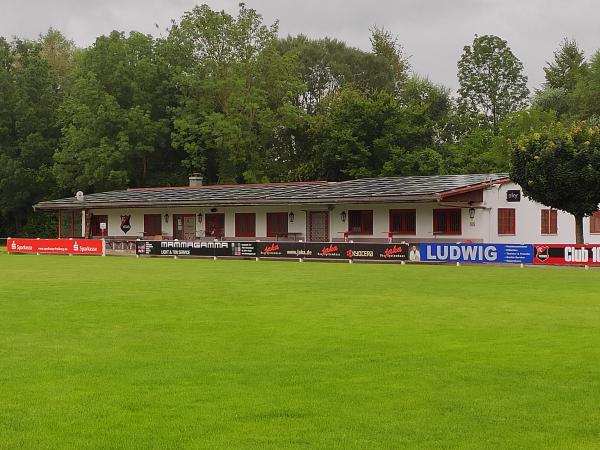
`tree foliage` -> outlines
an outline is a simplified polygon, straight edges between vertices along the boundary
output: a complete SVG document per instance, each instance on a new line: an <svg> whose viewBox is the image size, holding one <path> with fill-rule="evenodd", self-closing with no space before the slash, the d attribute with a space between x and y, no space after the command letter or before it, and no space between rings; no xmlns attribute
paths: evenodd
<svg viewBox="0 0 600 450"><path fill-rule="evenodd" d="M31 205L43 199L129 187L183 185L190 172L201 172L208 183L281 181L478 172L509 171L514 143L543 130L570 129L570 121L585 119L591 128L600 122L600 54L596 53L588 63L574 41L565 40L546 69L547 82L535 95L532 108L527 108L527 90L521 64L501 38L481 35L465 48L459 64L460 88L456 99L448 89L412 72L403 46L392 32L375 26L369 30L371 48L364 51L332 38L310 39L303 35L278 38L278 23L266 24L259 12L240 4L236 15L199 5L186 13L158 38L133 31L100 35L90 47L78 48L58 30L50 29L36 40L0 39L0 235L18 233L47 234L53 225L52 216L32 216Z"/></svg>
<svg viewBox="0 0 600 450"><path fill-rule="evenodd" d="M519 59L514 55L504 40L496 36L490 35L476 36L472 44L464 47L462 56L458 63L458 72L460 104L464 110L474 115L481 114L487 121L494 132L498 132L498 124L505 115L525 107L529 93L527 86L527 77L522 73L523 66Z"/></svg>
<svg viewBox="0 0 600 450"><path fill-rule="evenodd" d="M533 200L550 207L567 211L575 217L577 243L583 243L583 218L597 211L600 200L600 127L582 121L569 128L561 127L547 128L529 135L516 145L512 158L511 179L521 185L524 194Z"/></svg>

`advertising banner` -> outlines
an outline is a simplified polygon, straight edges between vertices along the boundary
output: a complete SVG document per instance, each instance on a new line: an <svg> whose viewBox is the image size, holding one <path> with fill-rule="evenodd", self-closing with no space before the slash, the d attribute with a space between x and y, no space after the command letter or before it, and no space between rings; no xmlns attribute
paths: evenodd
<svg viewBox="0 0 600 450"><path fill-rule="evenodd" d="M262 258L303 258L307 257L304 242L289 242L267 241L265 242L258 242L257 245L258 256Z"/></svg>
<svg viewBox="0 0 600 450"><path fill-rule="evenodd" d="M529 244L473 244L425 243L420 245L420 260L428 262L460 262L483 263L516 263L531 264L533 261L533 245Z"/></svg>
<svg viewBox="0 0 600 450"><path fill-rule="evenodd" d="M324 259L328 259L332 260L339 259L350 259L352 247L353 244L342 242L324 242L318 243L312 242L308 242L304 244L305 258Z"/></svg>
<svg viewBox="0 0 600 450"><path fill-rule="evenodd" d="M256 257L256 242L250 242L209 241L138 241L136 244L136 255L142 255L165 256L201 256L210 257L217 256L224 257L228 256L245 257Z"/></svg>
<svg viewBox="0 0 600 450"><path fill-rule="evenodd" d="M9 253L29 253L52 254L94 255L102 255L104 251L104 244L102 240L96 239L31 239L9 238L7 241L7 249Z"/></svg>
<svg viewBox="0 0 600 450"><path fill-rule="evenodd" d="M535 250L535 256L533 260L533 264L544 265L550 265L554 264L567 265L600 265L600 245L548 244L534 244Z"/></svg>
<svg viewBox="0 0 600 450"><path fill-rule="evenodd" d="M409 260L409 244L400 244L358 243L353 243L351 251L351 258L357 260L373 260L404 261Z"/></svg>

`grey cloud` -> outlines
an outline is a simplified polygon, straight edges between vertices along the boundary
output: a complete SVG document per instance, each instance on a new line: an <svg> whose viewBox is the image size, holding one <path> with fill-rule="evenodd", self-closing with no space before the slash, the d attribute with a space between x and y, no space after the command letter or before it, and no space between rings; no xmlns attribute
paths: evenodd
<svg viewBox="0 0 600 450"><path fill-rule="evenodd" d="M380 0L376 1L342 0L248 0L247 4L262 14L268 24L279 18L281 35L304 33L311 37L335 37L359 48L369 49L369 28L374 25L384 26L398 36L408 54L412 55L411 61L415 72L456 90L456 63L462 52L463 46L471 42L475 34L496 34L507 40L513 51L524 63L530 87L538 87L543 81L543 67L564 37L576 38L589 56L600 47L600 35L597 20L600 15L600 2L593 0L575 0L568 2L561 0L420 0ZM114 29L126 31L135 30L156 35L169 26L171 19L177 19L196 4L193 0L65 0L45 1L41 0L19 1L0 0L0 35L34 38L51 27L59 29L81 46L91 45L97 35L106 34ZM206 0L211 7L234 13L238 4L237 0Z"/></svg>

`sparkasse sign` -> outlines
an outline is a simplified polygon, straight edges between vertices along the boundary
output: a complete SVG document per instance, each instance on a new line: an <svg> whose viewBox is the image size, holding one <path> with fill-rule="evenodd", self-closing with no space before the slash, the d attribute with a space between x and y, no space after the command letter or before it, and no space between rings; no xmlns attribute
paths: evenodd
<svg viewBox="0 0 600 450"><path fill-rule="evenodd" d="M104 252L104 241L97 239L32 239L10 238L7 241L7 249L9 253L29 253L52 254L94 255L102 255Z"/></svg>

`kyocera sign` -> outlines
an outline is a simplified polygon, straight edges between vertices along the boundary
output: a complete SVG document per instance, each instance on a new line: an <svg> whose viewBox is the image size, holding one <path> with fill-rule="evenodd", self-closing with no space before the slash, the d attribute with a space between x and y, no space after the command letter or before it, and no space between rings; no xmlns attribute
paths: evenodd
<svg viewBox="0 0 600 450"><path fill-rule="evenodd" d="M466 262L489 263L531 263L533 258L533 245L507 244L421 244L420 252L422 261L437 262Z"/></svg>

